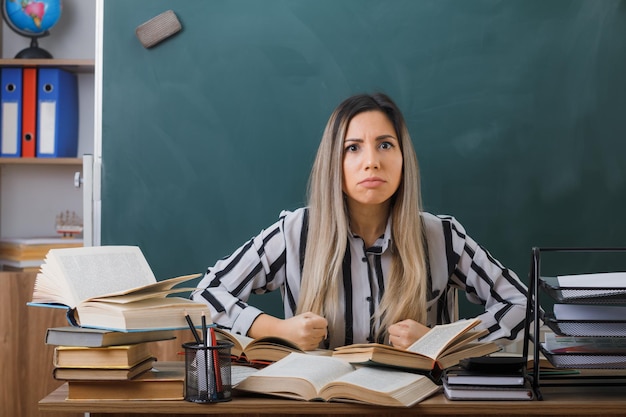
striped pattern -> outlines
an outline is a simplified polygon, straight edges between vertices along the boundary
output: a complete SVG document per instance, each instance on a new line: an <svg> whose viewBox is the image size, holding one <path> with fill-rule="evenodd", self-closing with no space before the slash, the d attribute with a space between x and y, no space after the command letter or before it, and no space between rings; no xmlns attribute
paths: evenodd
<svg viewBox="0 0 626 417"><path fill-rule="evenodd" d="M448 323L453 316L453 288L465 290L468 300L484 306L485 312L478 317L482 320L481 326L489 329L490 333L486 339L514 339L522 333L526 299L526 289L513 272L502 265L467 235L462 225L452 217L422 213L428 253L428 325ZM250 294L280 290L283 297L284 316L288 318L294 315L298 298L308 224L307 209L299 209L292 212L283 211L277 222L254 237L230 256L219 261L208 270L192 297L209 305L213 321L230 328L236 333L245 334L261 311L245 302ZM359 236L348 236L348 245L343 264L343 287L339 289L339 298L342 302L343 317L329 325L329 338L325 345L330 348L353 343L371 342L377 325L371 318L384 293L390 267L390 223L385 232L372 247L366 248Z"/></svg>

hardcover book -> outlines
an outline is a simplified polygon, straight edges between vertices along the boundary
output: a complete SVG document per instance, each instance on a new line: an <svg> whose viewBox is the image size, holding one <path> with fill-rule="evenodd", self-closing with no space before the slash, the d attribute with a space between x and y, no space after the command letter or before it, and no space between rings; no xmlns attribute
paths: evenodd
<svg viewBox="0 0 626 417"><path fill-rule="evenodd" d="M184 315L185 311L194 320L200 321L201 314L209 315L208 307L204 304L180 297L168 297L172 294L188 291L192 288L174 288L175 286L200 276L200 274L182 276L161 281L157 281L140 249L135 246L102 246L50 250L36 278L31 305L50 306L69 308L68 319L71 324L86 327L125 331L153 329L182 329L188 327Z"/></svg>
<svg viewBox="0 0 626 417"><path fill-rule="evenodd" d="M94 368L90 367L86 368L55 368L53 371L53 377L58 380L130 380L151 369L156 359L151 357L130 368L108 368L110 367Z"/></svg>
<svg viewBox="0 0 626 417"><path fill-rule="evenodd" d="M339 401L390 406L409 407L439 391L440 387L424 375L381 368L367 367L356 368L350 364L333 357L292 353L286 357L252 374L237 385L237 389L252 392L307 401Z"/></svg>
<svg viewBox="0 0 626 417"><path fill-rule="evenodd" d="M72 400L79 399L85 400L90 399L113 400L182 400L184 392L184 361L178 362L157 362L151 370L145 372L133 379L122 381L100 381L72 380L68 381L68 399Z"/></svg>
<svg viewBox="0 0 626 417"><path fill-rule="evenodd" d="M142 331L124 332L102 329L97 329L69 326L65 326L46 329L45 343L51 345L73 346L94 347L100 347L131 344L155 341L170 340L176 337L173 330L156 330Z"/></svg>
<svg viewBox="0 0 626 417"><path fill-rule="evenodd" d="M328 356L332 355L332 350L318 349L311 351L304 351L296 344L289 340L278 337L266 337L254 339L246 336L234 334L223 329L216 328L215 331L217 339L230 340L234 345L231 349L231 354L236 361L255 363L266 363L278 361L293 352L322 355Z"/></svg>
<svg viewBox="0 0 626 417"><path fill-rule="evenodd" d="M364 344L356 344L336 348L332 356L354 364L390 366L415 371L429 372L436 378L440 371L447 368L458 364L460 360L470 357L482 356L498 351L499 346L491 342L474 342L479 338L487 333L487 331L472 331L481 321L477 319L463 320L448 324L435 326L406 350L376 343Z"/></svg>
<svg viewBox="0 0 626 417"><path fill-rule="evenodd" d="M443 385L445 397L451 400L486 400L490 401L495 400L532 400L534 396L532 388L528 382L521 386L514 387L502 386L465 385L454 385L450 384L444 379Z"/></svg>
<svg viewBox="0 0 626 417"><path fill-rule="evenodd" d="M58 346L54 347L53 362L54 367L83 368L129 368L151 357L151 353L147 343L141 343L137 344L105 347L94 347Z"/></svg>
<svg viewBox="0 0 626 417"><path fill-rule="evenodd" d="M42 261L50 249L62 248L79 247L83 247L83 238L41 237L38 238L4 238L0 239L0 258L15 261L26 261L31 260Z"/></svg>
<svg viewBox="0 0 626 417"><path fill-rule="evenodd" d="M458 366L454 366L446 370L444 374L444 380L451 385L473 385L496 386L523 386L525 382L523 372L511 373L488 373L472 371L464 369Z"/></svg>

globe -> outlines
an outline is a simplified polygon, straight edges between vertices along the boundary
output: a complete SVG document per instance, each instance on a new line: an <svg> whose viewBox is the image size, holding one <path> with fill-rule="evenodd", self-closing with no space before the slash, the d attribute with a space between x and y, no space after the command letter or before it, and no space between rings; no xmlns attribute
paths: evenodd
<svg viewBox="0 0 626 417"><path fill-rule="evenodd" d="M43 49L39 48L37 42L37 38L49 35L49 31L59 20L61 16L62 8L61 0L1 0L3 3L2 8L3 16L9 27L15 32L23 36L32 38L30 47L25 49L17 54L15 58L52 58L51 54Z"/></svg>

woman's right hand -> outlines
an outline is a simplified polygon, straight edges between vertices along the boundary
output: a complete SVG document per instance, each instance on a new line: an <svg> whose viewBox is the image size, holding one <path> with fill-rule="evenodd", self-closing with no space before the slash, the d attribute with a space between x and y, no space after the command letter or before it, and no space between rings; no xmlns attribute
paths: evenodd
<svg viewBox="0 0 626 417"><path fill-rule="evenodd" d="M315 350L319 345L327 336L327 328L328 324L326 319L316 314L310 312L306 312L290 318L282 320L266 314L261 314L254 322L248 332L248 335L253 338L257 338L267 336L278 336L289 340L295 343L304 350Z"/></svg>

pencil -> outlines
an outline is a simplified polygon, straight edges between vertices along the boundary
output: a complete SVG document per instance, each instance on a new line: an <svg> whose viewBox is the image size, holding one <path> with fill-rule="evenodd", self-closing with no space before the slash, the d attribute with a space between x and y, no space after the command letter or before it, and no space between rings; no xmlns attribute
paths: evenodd
<svg viewBox="0 0 626 417"><path fill-rule="evenodd" d="M209 370L208 353L210 344L210 340L208 338L208 330L206 322L206 316L203 310L201 317L202 333L204 352L205 376L208 382L209 378ZM211 372L211 382L210 386L216 387L216 374L213 363L213 372ZM212 395L209 389L206 395ZM211 357L213 360L213 352L211 352Z"/></svg>
<svg viewBox="0 0 626 417"><path fill-rule="evenodd" d="M209 342L207 338L208 332L208 330L206 322L206 317L204 311L202 311L201 319L202 331L202 343L203 343L205 347L209 346Z"/></svg>
<svg viewBox="0 0 626 417"><path fill-rule="evenodd" d="M215 373L216 391L219 399L223 398L223 387L221 377L221 370L219 362L219 352L218 345L214 328L212 326L210 329L210 335L211 345L216 348L212 351L212 356Z"/></svg>
<svg viewBox="0 0 626 417"><path fill-rule="evenodd" d="M194 325L190 316L188 315L187 311L184 312L185 318L186 320L197 344L200 345L202 344L202 341L200 340Z"/></svg>

